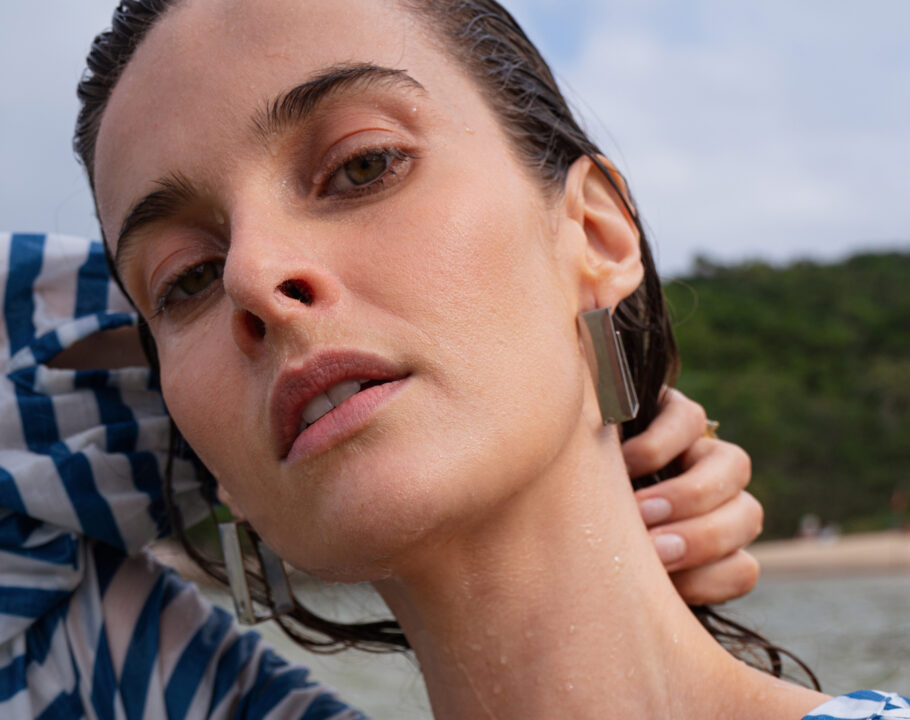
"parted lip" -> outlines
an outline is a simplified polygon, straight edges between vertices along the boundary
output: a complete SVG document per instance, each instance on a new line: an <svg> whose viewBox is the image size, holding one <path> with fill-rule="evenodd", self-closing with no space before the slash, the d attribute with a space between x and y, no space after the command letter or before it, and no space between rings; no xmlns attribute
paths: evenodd
<svg viewBox="0 0 910 720"><path fill-rule="evenodd" d="M378 356L353 350L331 350L315 354L298 367L289 367L280 374L273 387L270 406L273 434L279 459L285 459L298 435L302 413L310 401L339 382L352 379L381 382L402 379L410 373L400 364Z"/></svg>

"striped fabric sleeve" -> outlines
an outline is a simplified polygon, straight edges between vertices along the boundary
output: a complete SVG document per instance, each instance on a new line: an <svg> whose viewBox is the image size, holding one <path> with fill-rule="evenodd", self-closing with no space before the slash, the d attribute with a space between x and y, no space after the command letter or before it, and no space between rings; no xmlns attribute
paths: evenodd
<svg viewBox="0 0 910 720"><path fill-rule="evenodd" d="M63 350L100 331L135 324L135 317L108 275L102 246L96 242L56 235L0 234L0 607L0 718L309 718L313 720L363 718L310 678L306 670L280 659L253 633L239 633L229 615L206 602L195 589L143 551L144 545L170 532L163 502L160 472L165 458L169 427L159 392L146 367L82 371L53 368L48 363ZM180 460L175 466L175 501L188 523L202 516L207 506L191 464Z"/></svg>
<svg viewBox="0 0 910 720"><path fill-rule="evenodd" d="M871 690L862 690L833 698L804 717L803 720L910 720L910 699L894 693Z"/></svg>

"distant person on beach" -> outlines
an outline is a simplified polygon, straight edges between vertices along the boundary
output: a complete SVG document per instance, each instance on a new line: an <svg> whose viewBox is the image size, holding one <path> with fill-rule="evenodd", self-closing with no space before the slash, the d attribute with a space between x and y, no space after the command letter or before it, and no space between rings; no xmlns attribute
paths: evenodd
<svg viewBox="0 0 910 720"><path fill-rule="evenodd" d="M357 713L234 628L171 575L124 555L147 529L165 534L160 505L197 494L192 475L211 479L270 548L294 566L330 581L373 583L397 620L360 626L327 622L298 607L279 621L304 643L414 649L437 718L672 717L695 718L906 717L910 702L896 695L865 692L830 700L814 690L783 683L777 649L705 608L688 608L673 585L658 553L685 550L675 532L649 534L639 509L685 528L659 484L635 496L623 448L658 425L678 363L650 250L626 182L577 126L544 61L509 15L492 0L434 2L151 0L121 3L112 33L95 40L75 142L90 179L115 277L143 319L143 336L154 372L50 369L45 363L76 340L129 322L82 309L123 301L106 294L96 250L84 253L70 307L36 304L7 315L18 415L10 430L25 446L10 458L2 499L25 568L35 549L55 580L65 565L78 592L31 586L4 607L28 619L32 602L45 603L40 630L9 650L8 701L42 702L47 717L359 717ZM60 246L34 237L12 243L7 297L22 299ZM64 532L50 538L29 516L35 482L49 493L62 485L71 504L57 507L62 526L91 529L101 542L80 545ZM158 381L169 412L189 448L173 442L162 494L148 447L168 429L154 408ZM715 641L732 637L739 649L767 651L767 673L740 661ZM737 492L712 520L719 529L749 501ZM130 491L107 503L113 474L133 481ZM679 462L692 473L707 445L695 443ZM62 311L80 319L65 328L48 327L47 318ZM44 662L60 647L73 654L69 667ZM24 463L34 463L34 480L11 481ZM712 567L722 575L742 559L738 552ZM663 466L648 453L635 475ZM72 397L88 388L96 405Z"/></svg>

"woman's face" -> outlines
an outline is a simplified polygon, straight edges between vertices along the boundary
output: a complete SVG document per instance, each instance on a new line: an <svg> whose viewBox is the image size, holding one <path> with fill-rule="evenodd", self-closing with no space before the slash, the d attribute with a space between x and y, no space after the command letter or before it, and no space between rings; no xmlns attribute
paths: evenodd
<svg viewBox="0 0 910 720"><path fill-rule="evenodd" d="M519 164L475 86L414 19L389 4L364 0L188 0L166 15L145 39L119 81L101 124L95 170L100 218L127 288L151 327L160 355L165 402L183 434L269 544L295 565L334 577L367 578L389 571L409 548L424 547L494 510L560 457L582 426L584 384L574 320L578 307L577 278L566 239L583 235Z"/></svg>

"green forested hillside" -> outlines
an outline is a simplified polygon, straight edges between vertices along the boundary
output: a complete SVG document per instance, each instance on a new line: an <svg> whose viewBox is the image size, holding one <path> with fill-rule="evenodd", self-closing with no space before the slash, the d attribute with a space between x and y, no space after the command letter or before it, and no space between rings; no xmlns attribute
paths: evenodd
<svg viewBox="0 0 910 720"><path fill-rule="evenodd" d="M889 526L889 502L896 487L910 493L910 253L864 254L831 266L802 262L781 268L755 263L723 268L700 260L691 276L668 282L665 287L684 365L678 386L706 406L709 415L721 421L721 435L743 446L752 454L754 469L752 489L766 509L765 537L791 536L804 512L818 513L823 522L837 522L847 531Z"/></svg>

